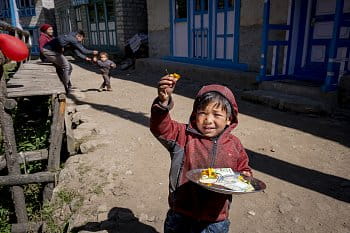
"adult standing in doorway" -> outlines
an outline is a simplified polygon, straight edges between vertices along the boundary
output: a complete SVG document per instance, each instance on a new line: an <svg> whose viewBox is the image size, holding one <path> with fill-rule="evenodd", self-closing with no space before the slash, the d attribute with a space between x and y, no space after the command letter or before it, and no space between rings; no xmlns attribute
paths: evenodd
<svg viewBox="0 0 350 233"><path fill-rule="evenodd" d="M72 32L68 34L58 36L44 45L43 50L43 54L47 59L49 61L56 65L62 74L61 80L63 83L67 93L71 92L70 76L72 71L72 67L63 53L67 50L71 50L80 58L87 61L91 61L91 58L86 56L90 54L93 55L97 55L99 51L93 50L89 50L84 47L81 42L82 42L86 34L81 29L76 32Z"/></svg>

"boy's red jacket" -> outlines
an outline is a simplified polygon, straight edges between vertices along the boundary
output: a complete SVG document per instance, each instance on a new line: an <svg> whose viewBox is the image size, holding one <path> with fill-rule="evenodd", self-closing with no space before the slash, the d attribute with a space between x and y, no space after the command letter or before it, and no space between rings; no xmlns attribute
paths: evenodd
<svg viewBox="0 0 350 233"><path fill-rule="evenodd" d="M151 111L150 129L157 139L170 151L171 165L169 176L169 197L168 197L170 208L177 212L197 220L212 222L221 221L227 218L229 213L229 206L232 199L231 195L221 194L206 190L198 185L191 182L186 178L186 173L192 169L207 168L211 167L216 168L224 168L229 167L236 171L252 171L248 165L248 157L239 139L232 134L232 130L237 126L237 120L238 108L233 94L228 88L218 85L209 85L202 88L197 95L197 98L207 92L214 91L218 92L228 99L232 107L233 114L230 125L216 138L209 138L202 135L195 127L195 112L196 106L194 106L189 124L184 124L174 121L170 118L169 111L173 105L172 99L167 107L161 105L158 98L154 101Z"/></svg>

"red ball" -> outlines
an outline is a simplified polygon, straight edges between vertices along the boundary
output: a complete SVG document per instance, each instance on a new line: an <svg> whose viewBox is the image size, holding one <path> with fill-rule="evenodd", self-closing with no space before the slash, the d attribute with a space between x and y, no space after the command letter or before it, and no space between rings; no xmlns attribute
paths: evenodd
<svg viewBox="0 0 350 233"><path fill-rule="evenodd" d="M21 61L25 60L28 56L29 55L29 51L27 45L21 40L13 36L6 34L0 34L0 49L1 51L5 56L11 60L16 61Z"/></svg>

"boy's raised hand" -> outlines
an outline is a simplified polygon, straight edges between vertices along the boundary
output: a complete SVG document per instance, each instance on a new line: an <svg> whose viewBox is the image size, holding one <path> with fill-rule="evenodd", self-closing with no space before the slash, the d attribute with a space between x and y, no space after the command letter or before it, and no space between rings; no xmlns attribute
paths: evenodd
<svg viewBox="0 0 350 233"><path fill-rule="evenodd" d="M171 74L169 75L163 76L160 80L158 84L158 96L160 100L163 105L168 105L168 102L170 97L174 90L176 83L177 79L172 76L174 75Z"/></svg>

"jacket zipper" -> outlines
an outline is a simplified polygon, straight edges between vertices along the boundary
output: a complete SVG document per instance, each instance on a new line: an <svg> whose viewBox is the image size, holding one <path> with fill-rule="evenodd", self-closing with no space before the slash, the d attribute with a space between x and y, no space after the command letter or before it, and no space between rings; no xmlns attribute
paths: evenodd
<svg viewBox="0 0 350 233"><path fill-rule="evenodd" d="M215 163L217 150L218 145L217 142L218 138L215 138L213 141L214 145L213 143L212 155L211 162L209 167L212 168L213 168Z"/></svg>

